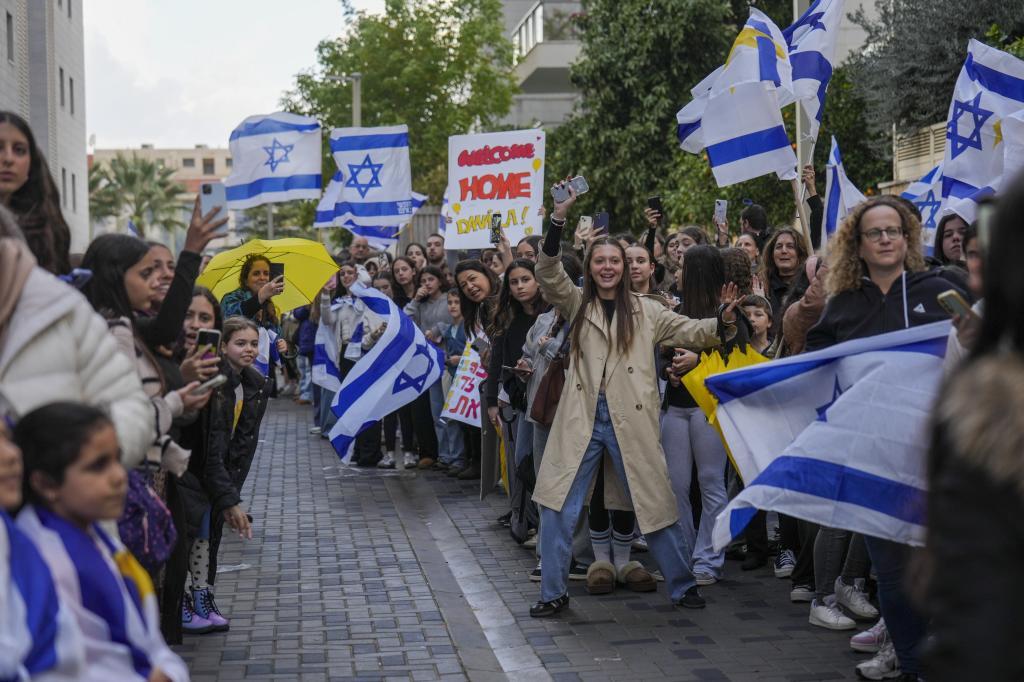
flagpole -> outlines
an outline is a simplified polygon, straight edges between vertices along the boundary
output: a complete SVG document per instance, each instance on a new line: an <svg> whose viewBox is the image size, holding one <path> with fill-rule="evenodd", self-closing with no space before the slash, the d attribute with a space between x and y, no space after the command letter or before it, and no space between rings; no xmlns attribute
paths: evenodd
<svg viewBox="0 0 1024 682"><path fill-rule="evenodd" d="M802 232L809 248L811 244L811 240L806 212L801 195L801 183L799 178L795 178L791 180L791 185L793 193Z"/></svg>
<svg viewBox="0 0 1024 682"><path fill-rule="evenodd" d="M269 202L266 206L267 220L268 224L267 237L269 239L274 239L274 225L273 204Z"/></svg>

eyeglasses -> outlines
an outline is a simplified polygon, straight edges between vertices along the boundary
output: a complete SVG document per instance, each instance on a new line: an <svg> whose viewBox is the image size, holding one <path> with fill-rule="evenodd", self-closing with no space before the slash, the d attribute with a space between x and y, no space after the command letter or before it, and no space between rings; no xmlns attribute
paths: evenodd
<svg viewBox="0 0 1024 682"><path fill-rule="evenodd" d="M881 240L883 233L891 240L895 240L902 237L904 234L902 227L888 227L883 229L879 228L875 228L862 232L861 234L868 242L878 242Z"/></svg>

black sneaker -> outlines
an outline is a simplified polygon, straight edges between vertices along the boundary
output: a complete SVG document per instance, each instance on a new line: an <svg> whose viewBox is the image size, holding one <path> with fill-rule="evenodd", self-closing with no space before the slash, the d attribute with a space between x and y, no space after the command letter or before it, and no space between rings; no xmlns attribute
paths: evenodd
<svg viewBox="0 0 1024 682"><path fill-rule="evenodd" d="M581 563L574 559L570 565L569 578L571 580L586 580L589 566Z"/></svg>
<svg viewBox="0 0 1024 682"><path fill-rule="evenodd" d="M749 571L759 569L767 564L767 557L759 554L748 552L741 565L741 569L744 571Z"/></svg>
<svg viewBox="0 0 1024 682"><path fill-rule="evenodd" d="M529 576L530 582L540 582L542 579L541 566L539 565L530 572Z"/></svg>
<svg viewBox="0 0 1024 682"><path fill-rule="evenodd" d="M511 527L511 516L512 512L510 511L497 518L496 522L501 526L507 528Z"/></svg>
<svg viewBox="0 0 1024 682"><path fill-rule="evenodd" d="M556 599L548 602L540 601L536 602L530 609L530 616L536 618L553 616L567 607L569 603L569 596L566 594Z"/></svg>
<svg viewBox="0 0 1024 682"><path fill-rule="evenodd" d="M706 601L701 594L697 586L693 586L686 591L682 598L677 601L676 604L685 608L692 609L702 609L706 607Z"/></svg>

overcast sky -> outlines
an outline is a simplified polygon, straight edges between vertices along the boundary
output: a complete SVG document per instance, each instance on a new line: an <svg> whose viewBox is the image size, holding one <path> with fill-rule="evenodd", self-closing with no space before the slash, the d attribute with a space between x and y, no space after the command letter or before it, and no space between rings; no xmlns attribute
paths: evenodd
<svg viewBox="0 0 1024 682"><path fill-rule="evenodd" d="M139 147L144 142L160 147L192 147L196 144L226 147L230 131L248 115L275 112L282 94L293 85L295 74L315 65L315 46L324 38L340 36L344 26L341 5L337 0L89 0L84 4L87 133L95 136L97 148ZM381 12L384 0L354 0L355 7Z"/></svg>

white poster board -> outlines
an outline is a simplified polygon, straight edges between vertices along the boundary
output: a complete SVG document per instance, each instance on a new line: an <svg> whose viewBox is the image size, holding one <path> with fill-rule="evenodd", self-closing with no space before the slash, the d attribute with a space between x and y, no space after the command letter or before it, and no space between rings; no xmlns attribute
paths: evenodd
<svg viewBox="0 0 1024 682"><path fill-rule="evenodd" d="M481 427L481 413L483 409L481 402L481 384L487 377L487 373L476 350L467 342L441 412L440 419L459 421L475 427Z"/></svg>
<svg viewBox="0 0 1024 682"><path fill-rule="evenodd" d="M451 136L449 140L448 204L446 215L452 221L447 223L445 249L482 249L490 247L490 221L492 212L502 216L502 226L513 249L523 237L542 234L543 221L540 215L545 190L544 172L545 132L539 129Z"/></svg>

